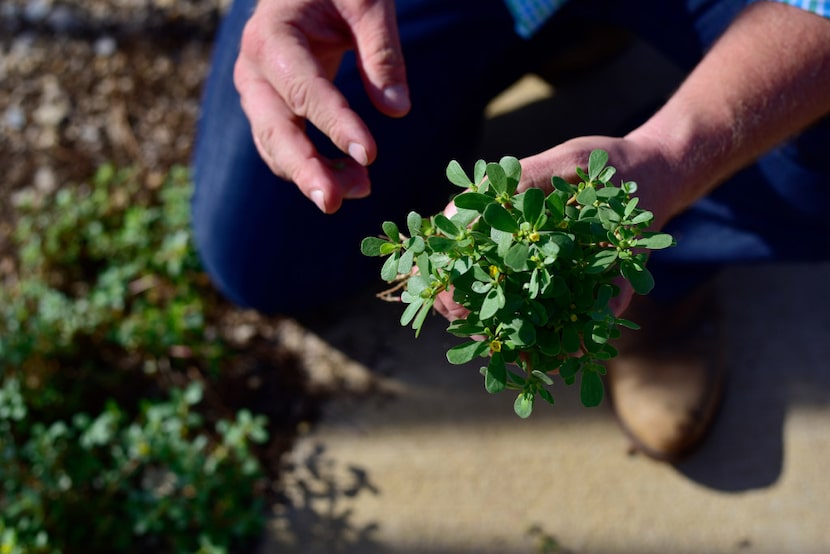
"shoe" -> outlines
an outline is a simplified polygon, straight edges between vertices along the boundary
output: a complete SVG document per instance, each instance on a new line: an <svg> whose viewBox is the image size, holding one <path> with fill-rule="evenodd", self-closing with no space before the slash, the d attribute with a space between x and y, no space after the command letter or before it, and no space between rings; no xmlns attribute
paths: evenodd
<svg viewBox="0 0 830 554"><path fill-rule="evenodd" d="M725 364L721 346L720 319L714 287L707 285L679 303L669 306L661 305L646 297L636 297L625 317L639 324L642 329L635 331L626 329L616 345L620 352L618 356L608 362L607 380L610 404L622 429L631 440L633 449L661 461L676 462L689 454L702 442L712 425L723 395Z"/></svg>

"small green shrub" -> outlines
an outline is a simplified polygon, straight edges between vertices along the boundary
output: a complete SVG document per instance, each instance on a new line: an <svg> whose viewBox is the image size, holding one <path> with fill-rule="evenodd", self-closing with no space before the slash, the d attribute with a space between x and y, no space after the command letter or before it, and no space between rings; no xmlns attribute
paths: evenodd
<svg viewBox="0 0 830 554"><path fill-rule="evenodd" d="M252 450L267 438L265 418L243 410L234 414L215 401L208 402L206 391L231 350L214 329L215 294L202 271L192 243L189 225L191 186L186 168L174 168L158 191L144 188L134 172L106 166L85 186L64 188L47 198L24 197L20 203L15 238L18 248L18 274L0 289L0 547L1 553L148 552L226 552L257 537L264 523L263 467Z"/></svg>
<svg viewBox="0 0 830 554"><path fill-rule="evenodd" d="M494 394L505 389L519 391L513 407L519 417L529 417L537 394L553 404L551 373L557 372L567 385L580 378L580 397L585 406L597 406L603 398L603 361L618 355L611 342L620 335L619 326L637 328L635 323L615 316L609 302L621 292L616 280L625 278L639 295L649 293L655 282L646 267L647 251L669 247L675 242L669 234L647 231L654 214L638 207L635 182L611 183L617 170L607 165L608 153L596 149L589 157L587 168L575 168L581 181L574 185L555 175L551 180L553 190L548 195L536 187L517 194L522 169L517 158L504 157L497 163L477 162L472 180L455 161L446 168L449 181L466 190L453 198L458 211L451 218L439 213L427 219L412 211L406 219L407 237L394 222L383 222L384 237L366 237L360 246L364 255L387 257L381 269L381 278L403 289L400 299L406 306L401 317L401 325L412 325L418 334L439 293L452 290L453 300L468 310L470 314L451 323L447 331L457 336L473 338L447 351L448 362L461 365L480 357L490 358L482 370L486 390Z"/></svg>

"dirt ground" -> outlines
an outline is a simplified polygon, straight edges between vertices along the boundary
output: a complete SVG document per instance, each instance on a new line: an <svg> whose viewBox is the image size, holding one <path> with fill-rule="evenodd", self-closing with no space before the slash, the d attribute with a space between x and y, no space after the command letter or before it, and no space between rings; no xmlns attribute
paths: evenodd
<svg viewBox="0 0 830 554"><path fill-rule="evenodd" d="M226 0L4 0L0 8L0 164L4 176L0 182L0 243L5 273L12 267L8 254L8 232L13 219L13 202L16 192L30 188L45 194L67 183L79 183L90 176L95 167L106 161L139 167L148 186L157 186L169 166L188 163L191 153L202 85L207 70L213 35Z"/></svg>

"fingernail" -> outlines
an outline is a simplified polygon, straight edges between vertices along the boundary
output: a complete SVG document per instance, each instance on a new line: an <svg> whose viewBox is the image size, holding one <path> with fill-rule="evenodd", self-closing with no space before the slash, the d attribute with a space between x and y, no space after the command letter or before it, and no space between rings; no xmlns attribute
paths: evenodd
<svg viewBox="0 0 830 554"><path fill-rule="evenodd" d="M362 166L368 166L368 156L365 148L361 144L353 142L349 144L348 148L348 152L351 157Z"/></svg>
<svg viewBox="0 0 830 554"><path fill-rule="evenodd" d="M310 198L314 203L321 211L325 213L325 196L322 190L318 189L310 191Z"/></svg>
<svg viewBox="0 0 830 554"><path fill-rule="evenodd" d="M390 107L398 111L405 111L409 109L410 105L407 89L404 85L395 85L387 87L383 90L384 102Z"/></svg>
<svg viewBox="0 0 830 554"><path fill-rule="evenodd" d="M345 197L351 199L356 199L368 197L371 192L371 187L369 183L359 183L353 186L346 192Z"/></svg>

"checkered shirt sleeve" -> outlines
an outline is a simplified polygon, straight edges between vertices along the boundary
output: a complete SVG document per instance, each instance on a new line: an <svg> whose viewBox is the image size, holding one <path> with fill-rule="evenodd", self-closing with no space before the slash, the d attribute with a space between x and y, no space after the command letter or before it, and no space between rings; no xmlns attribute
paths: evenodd
<svg viewBox="0 0 830 554"><path fill-rule="evenodd" d="M524 38L530 38L567 0L504 0L514 19L516 32ZM830 18L830 0L772 0L790 5ZM760 0L747 0L748 4Z"/></svg>

